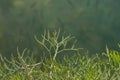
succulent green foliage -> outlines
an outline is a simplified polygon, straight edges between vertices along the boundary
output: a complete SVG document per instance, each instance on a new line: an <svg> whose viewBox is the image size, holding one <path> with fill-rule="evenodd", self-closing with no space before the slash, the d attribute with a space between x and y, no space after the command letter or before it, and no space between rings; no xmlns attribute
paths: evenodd
<svg viewBox="0 0 120 80"><path fill-rule="evenodd" d="M108 61L110 62L110 66L111 65L118 67L120 66L120 53L118 51L114 50L109 50L106 46L106 54L102 53L107 56L105 57L108 57Z"/></svg>
<svg viewBox="0 0 120 80"><path fill-rule="evenodd" d="M35 39L42 47L46 48L45 49L49 54L49 55L51 59L51 54L53 54L52 59L55 60L58 54L59 54L65 51L78 51L82 49L83 48L76 48L75 43L74 44L75 40L72 44L73 45L69 45L69 42L73 39L75 38L69 35L70 36L60 36L60 29L58 32L56 31L52 33L49 32L49 30L46 34L46 30L43 36L42 34L42 40L38 40L36 36L35 35Z"/></svg>
<svg viewBox="0 0 120 80"><path fill-rule="evenodd" d="M79 50L81 50L81 48L77 48L73 41L72 46L66 46L70 43L69 42L74 38L70 36L60 36L60 32L52 32L52 33L48 31L43 34L41 40L39 40L35 35L35 39L38 43L40 45L45 49L42 50L45 50L46 54L49 54L49 58L45 57L45 56L39 60L36 60L34 56L30 53L28 49L24 49L23 52L20 52L18 48L17 51L17 57L13 56L12 55L10 60L9 60L0 56L0 79L3 80L119 80L120 78L120 52L106 48L106 52L103 53L103 55L95 55L91 57L85 54L83 55L82 56ZM57 56L58 58L60 53L61 55L65 50L65 52L67 51L75 53L77 53L71 56L63 55L62 59L58 60L57 61ZM62 45L62 49L61 47Z"/></svg>

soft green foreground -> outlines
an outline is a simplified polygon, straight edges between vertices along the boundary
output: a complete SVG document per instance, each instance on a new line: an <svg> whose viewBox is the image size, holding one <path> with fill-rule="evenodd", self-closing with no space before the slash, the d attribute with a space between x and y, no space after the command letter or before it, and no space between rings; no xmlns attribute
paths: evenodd
<svg viewBox="0 0 120 80"><path fill-rule="evenodd" d="M48 32L43 35L42 36L42 40L38 40L38 39L36 36L35 38L37 42L41 45L42 50L41 53L36 54L45 54L41 57L42 56L37 56L38 59L36 61L36 57L33 55L31 56L32 53L29 53L29 50L25 49L21 54L19 50L17 50L17 57L11 56L11 60L7 60L6 58L0 57L0 80L120 80L120 52L113 50L109 50L107 47L105 52L100 54L101 55L95 55L91 57L88 57L86 53L84 54L82 54L81 49L83 48L77 48L73 39L73 37L69 36L61 36L60 37L59 32L54 32L51 34ZM72 57L67 55L71 55L72 53ZM47 57L44 56L48 55L47 56Z"/></svg>

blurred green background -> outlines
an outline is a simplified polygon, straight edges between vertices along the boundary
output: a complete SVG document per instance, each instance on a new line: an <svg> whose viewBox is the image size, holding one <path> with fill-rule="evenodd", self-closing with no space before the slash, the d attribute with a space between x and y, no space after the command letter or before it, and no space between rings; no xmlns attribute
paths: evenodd
<svg viewBox="0 0 120 80"><path fill-rule="evenodd" d="M88 49L90 53L95 53L103 51L105 49L106 45L113 49L116 49L118 44L120 40L120 35L119 37L120 31L120 0L0 0L0 54L1 52L5 56L15 52L18 46L21 50L25 48L28 48L34 51L35 51L40 48L37 44L34 39L34 35L40 36L44 31L44 29L54 30L60 28L62 32L65 32L74 36L78 39L78 45L83 48Z"/></svg>

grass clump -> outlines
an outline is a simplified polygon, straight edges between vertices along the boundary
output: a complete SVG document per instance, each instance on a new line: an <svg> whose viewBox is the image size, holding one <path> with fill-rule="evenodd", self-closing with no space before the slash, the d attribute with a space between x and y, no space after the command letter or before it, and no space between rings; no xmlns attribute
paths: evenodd
<svg viewBox="0 0 120 80"><path fill-rule="evenodd" d="M40 54L44 54L46 56L39 56L39 60L36 60L36 57L28 55L25 54L30 54L28 49L24 49L23 52L20 52L17 48L17 56L11 56L11 60L9 60L0 56L0 79L3 80L119 80L120 78L120 52L113 50L109 50L107 47L105 52L98 56L99 55L97 55L90 57L85 54L85 55L80 54L80 50L83 48L80 48L76 47L74 39L74 37L70 36L66 36L60 35L60 32L54 32L50 33L49 31L47 32L46 32L42 35L42 39L40 41L35 35L35 39L42 48L42 50ZM70 53L73 53L72 56L69 56ZM62 54L62 57L59 57L60 54Z"/></svg>

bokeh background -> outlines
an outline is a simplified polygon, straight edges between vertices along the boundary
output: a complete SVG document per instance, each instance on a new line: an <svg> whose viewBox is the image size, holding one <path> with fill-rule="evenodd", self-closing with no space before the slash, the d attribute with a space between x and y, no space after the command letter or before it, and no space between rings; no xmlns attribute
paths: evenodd
<svg viewBox="0 0 120 80"><path fill-rule="evenodd" d="M54 30L60 28L62 32L65 32L74 36L77 38L79 46L85 49L88 49L91 54L92 54L104 51L106 44L109 48L116 49L117 49L117 44L119 43L120 39L120 0L0 0L0 53L4 55L5 56L7 56L12 53L15 53L17 47L19 47L22 51L22 49L27 48L33 51L37 51L39 47L34 39L34 35L40 36L44 31L44 29Z"/></svg>

